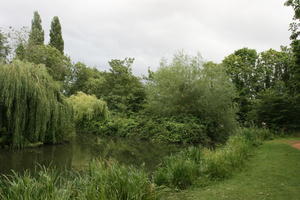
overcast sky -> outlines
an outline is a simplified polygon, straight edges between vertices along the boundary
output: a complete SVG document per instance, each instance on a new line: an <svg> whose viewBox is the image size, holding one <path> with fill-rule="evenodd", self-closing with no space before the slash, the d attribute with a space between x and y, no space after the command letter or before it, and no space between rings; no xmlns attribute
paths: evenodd
<svg viewBox="0 0 300 200"><path fill-rule="evenodd" d="M134 74L146 74L149 65L153 71L157 68L162 57L169 58L178 50L184 50L190 54L201 53L205 60L220 62L227 55L240 48L247 47L262 51L270 48L279 49L280 45L288 45L290 32L288 30L293 14L292 9L284 6L284 0L154 0L1 0L0 13L0 27L12 26L18 28L22 26L30 26L33 15L33 11L37 10L41 15L42 23L48 43L50 23L53 16L59 16L62 26L63 36L65 43L65 52L75 61L80 61L100 69L107 69L107 62L111 59L122 59L126 57L135 57L135 62L133 68Z"/></svg>

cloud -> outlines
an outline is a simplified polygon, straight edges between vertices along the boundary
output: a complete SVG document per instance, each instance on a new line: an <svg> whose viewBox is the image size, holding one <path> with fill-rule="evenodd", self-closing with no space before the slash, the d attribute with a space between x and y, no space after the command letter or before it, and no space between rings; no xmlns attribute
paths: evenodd
<svg viewBox="0 0 300 200"><path fill-rule="evenodd" d="M111 59L122 59L126 57L135 57L135 63L132 71L137 74L145 74L149 65L153 69L157 68L162 57L170 58L175 51L183 49L192 54L200 52L206 60L219 62L227 55L239 48L245 47L254 48L261 51L271 48L278 49L280 45L286 45L290 44L288 27L293 13L291 9L284 6L284 1L264 0L224 0L220 1L198 0L115 0L53 0L49 1L33 0L9 0L1 3L0 12L0 27L13 26L13 27L30 26L31 21L34 10L38 10L42 18L44 28L48 38L50 23L53 16L59 16L62 24L66 52L75 61L82 61L91 66L96 66L102 69L107 69L107 62Z"/></svg>

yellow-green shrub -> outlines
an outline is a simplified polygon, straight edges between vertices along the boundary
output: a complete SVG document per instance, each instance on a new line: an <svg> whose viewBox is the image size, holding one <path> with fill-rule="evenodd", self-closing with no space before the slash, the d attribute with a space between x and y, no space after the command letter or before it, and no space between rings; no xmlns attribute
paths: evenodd
<svg viewBox="0 0 300 200"><path fill-rule="evenodd" d="M77 125L81 125L86 121L98 120L99 121L106 119L108 115L108 110L106 102L103 101L99 99L97 99L97 97L93 95L89 95L82 92L78 92L77 94L73 95L68 98L69 103L73 106L74 114L74 118Z"/></svg>

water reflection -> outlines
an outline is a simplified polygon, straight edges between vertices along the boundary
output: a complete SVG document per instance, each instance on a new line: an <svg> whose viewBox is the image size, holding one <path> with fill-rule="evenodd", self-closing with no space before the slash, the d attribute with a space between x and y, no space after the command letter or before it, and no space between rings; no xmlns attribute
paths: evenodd
<svg viewBox="0 0 300 200"><path fill-rule="evenodd" d="M133 165L138 167L144 164L145 170L152 171L160 162L163 157L179 150L178 146L172 145L168 145L156 144L143 141L138 141L122 139L108 138L103 138L90 135L86 136L78 136L69 144L44 146L37 148L29 148L21 150L8 150L0 149L0 173L6 174L13 170L18 172L22 172L27 169L33 171L37 164L53 167L60 169L81 169L87 166L90 161L96 158L114 159L126 165Z"/></svg>

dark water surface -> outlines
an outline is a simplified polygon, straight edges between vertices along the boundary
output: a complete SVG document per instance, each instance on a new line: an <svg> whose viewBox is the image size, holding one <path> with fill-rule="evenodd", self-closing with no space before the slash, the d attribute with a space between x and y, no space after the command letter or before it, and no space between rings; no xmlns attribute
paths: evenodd
<svg viewBox="0 0 300 200"><path fill-rule="evenodd" d="M158 144L142 141L136 141L125 139L107 138L103 138L90 135L85 136L77 136L70 144L54 145L49 145L33 148L27 148L20 150L14 150L0 149L0 174L7 174L11 173L11 170L22 173L26 170L34 171L35 167L39 165L43 165L60 169L82 169L87 166L90 161L97 158L114 159L124 164L139 167L144 166L145 170L151 171L157 167L163 157L180 150L179 146L172 145Z"/></svg>

